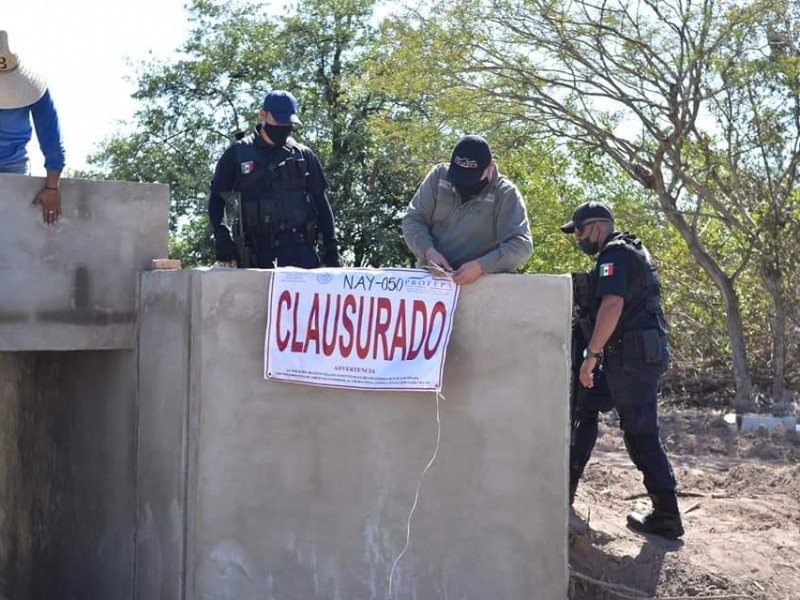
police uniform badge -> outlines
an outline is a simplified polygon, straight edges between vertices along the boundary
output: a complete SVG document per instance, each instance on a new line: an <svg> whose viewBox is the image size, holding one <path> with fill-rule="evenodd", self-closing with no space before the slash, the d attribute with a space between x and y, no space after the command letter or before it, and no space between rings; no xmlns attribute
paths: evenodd
<svg viewBox="0 0 800 600"><path fill-rule="evenodd" d="M246 175L251 174L254 170L254 161L246 161L240 163L240 170L241 174Z"/></svg>

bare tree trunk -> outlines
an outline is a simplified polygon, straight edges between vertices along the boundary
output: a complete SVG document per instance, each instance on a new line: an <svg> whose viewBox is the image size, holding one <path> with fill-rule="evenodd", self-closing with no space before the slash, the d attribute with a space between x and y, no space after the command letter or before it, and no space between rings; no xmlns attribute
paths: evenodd
<svg viewBox="0 0 800 600"><path fill-rule="evenodd" d="M761 278L772 300L774 313L771 319L772 339L772 358L773 368L771 394L775 402L782 400L785 389L786 334L786 326L787 314L782 273L765 260L761 264Z"/></svg>
<svg viewBox="0 0 800 600"><path fill-rule="evenodd" d="M730 279L723 274L725 282L717 284L724 298L726 309L726 325L732 348L733 371L736 388L736 394L734 400L734 406L738 413L745 412L753 408L753 388L751 376L748 365L746 347L738 298Z"/></svg>
<svg viewBox="0 0 800 600"><path fill-rule="evenodd" d="M744 412L752 408L753 394L752 380L747 361L747 353L738 298L731 279L705 250L694 229L687 223L682 214L675 209L675 202L665 190L659 193L659 201L669 221L674 225L688 245L691 254L712 279L722 295L726 310L726 327L732 350L733 371L736 393L734 400L734 407L737 412Z"/></svg>

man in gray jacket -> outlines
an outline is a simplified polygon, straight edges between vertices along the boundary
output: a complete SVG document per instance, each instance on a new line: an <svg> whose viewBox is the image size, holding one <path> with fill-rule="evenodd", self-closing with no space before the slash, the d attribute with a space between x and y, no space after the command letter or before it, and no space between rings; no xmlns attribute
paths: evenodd
<svg viewBox="0 0 800 600"><path fill-rule="evenodd" d="M412 200L402 222L403 235L408 246L415 255L419 266L449 273L457 284L473 284L482 274L514 271L528 259L532 252L531 234L526 209L520 192L509 180L500 175L488 144L482 136L468 134L456 144L449 164L436 165L426 176Z"/></svg>

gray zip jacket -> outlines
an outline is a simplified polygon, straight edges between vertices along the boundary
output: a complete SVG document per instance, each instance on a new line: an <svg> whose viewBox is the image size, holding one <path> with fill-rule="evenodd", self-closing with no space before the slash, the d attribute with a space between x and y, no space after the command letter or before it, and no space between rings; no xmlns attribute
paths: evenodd
<svg viewBox="0 0 800 600"><path fill-rule="evenodd" d="M402 221L402 228L405 241L417 258L418 267L426 264L425 253L432 247L444 255L455 270L468 261L477 260L485 273L510 272L521 266L532 255L532 243L530 227L523 199L518 189L495 169L490 183L482 193L469 201L463 202L455 188L447 179L449 164L440 164L432 169L425 178L411 201Z"/></svg>

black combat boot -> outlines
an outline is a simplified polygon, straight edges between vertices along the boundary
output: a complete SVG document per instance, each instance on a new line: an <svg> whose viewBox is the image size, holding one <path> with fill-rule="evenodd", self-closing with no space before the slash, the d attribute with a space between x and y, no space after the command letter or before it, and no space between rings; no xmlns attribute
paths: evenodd
<svg viewBox="0 0 800 600"><path fill-rule="evenodd" d="M643 515L634 512L627 515L627 523L628 527L639 533L656 535L668 539L675 540L681 537L684 533L675 493L661 493L651 495L653 509L651 513Z"/></svg>

